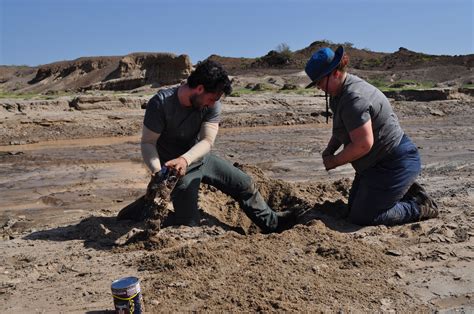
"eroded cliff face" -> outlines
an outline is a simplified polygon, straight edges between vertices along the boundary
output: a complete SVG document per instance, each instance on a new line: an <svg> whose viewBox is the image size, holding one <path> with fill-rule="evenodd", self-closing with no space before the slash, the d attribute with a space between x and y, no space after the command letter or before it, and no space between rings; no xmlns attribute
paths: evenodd
<svg viewBox="0 0 474 314"><path fill-rule="evenodd" d="M148 84L156 86L175 84L186 78L190 74L192 67L191 59L186 55L177 56L169 53L134 53L125 56L105 57L85 57L70 61L57 62L33 68L23 69L21 73L10 71L2 71L2 89L6 91L27 92L39 92L73 90L71 91L96 89L103 90L130 90Z"/></svg>
<svg viewBox="0 0 474 314"><path fill-rule="evenodd" d="M178 83L184 79L190 74L192 67L190 59L187 55L183 55L177 56L173 54L165 53L134 53L124 57L120 60L116 69L112 72L102 81L90 86L85 87L84 89L115 90L129 90L137 88L144 85L151 85L155 86L170 85Z"/></svg>
<svg viewBox="0 0 474 314"><path fill-rule="evenodd" d="M187 77L190 73L192 66L190 59L187 55L182 55L178 56L167 53L135 53L126 56L121 59L116 70L111 73L105 80L125 78L143 78L146 84L156 84L164 85L177 83L180 80Z"/></svg>

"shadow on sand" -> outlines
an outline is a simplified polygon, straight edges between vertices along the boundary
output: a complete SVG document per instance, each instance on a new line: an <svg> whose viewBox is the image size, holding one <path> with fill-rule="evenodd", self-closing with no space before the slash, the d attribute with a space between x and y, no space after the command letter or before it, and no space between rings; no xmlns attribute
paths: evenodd
<svg viewBox="0 0 474 314"><path fill-rule="evenodd" d="M338 200L334 202L326 201L321 204L316 204L308 210L304 210L303 213L298 216L297 220L297 224L304 224L306 225L311 224L311 221L318 220L322 222L329 228L335 231L345 233L349 233L354 232L364 227L353 224L346 219L349 213L348 212L347 204L345 204L342 200Z"/></svg>
<svg viewBox="0 0 474 314"><path fill-rule="evenodd" d="M99 216L91 216L82 220L76 224L58 227L52 229L37 231L25 236L25 239L30 240L66 241L77 240L83 240L85 248L92 248L98 250L109 250L121 245L129 243L128 240L137 234L146 229L146 223L129 220L118 220L115 216L111 217ZM296 224L301 224L310 225L311 221L318 220L322 222L329 228L336 231L346 233L356 231L363 227L348 222L345 218L347 215L347 206L343 201L339 200L334 202L325 201L324 203L314 205L310 208L303 211L298 217L295 223L291 227ZM241 226L231 226L219 220L215 217L201 210L201 227L211 227L216 226L221 228L225 231L233 231L243 235L251 233L255 233L255 231L244 230ZM161 230L169 228L177 228L172 223L172 212L163 223Z"/></svg>
<svg viewBox="0 0 474 314"><path fill-rule="evenodd" d="M70 241L73 240L83 240L85 248L92 248L98 250L109 250L120 245L128 243L126 239L132 237L131 233L135 232L135 234L146 229L146 222L137 222L130 220L118 220L115 216L111 217L97 216L91 216L82 220L76 224L58 227L52 229L37 231L23 237L28 240ZM247 233L240 227L234 227L220 221L216 218L204 212L201 212L201 226L206 226L210 227L217 226L226 231L233 231L243 235ZM170 220L165 219L162 225L162 230L169 228L176 228L180 226L174 226Z"/></svg>

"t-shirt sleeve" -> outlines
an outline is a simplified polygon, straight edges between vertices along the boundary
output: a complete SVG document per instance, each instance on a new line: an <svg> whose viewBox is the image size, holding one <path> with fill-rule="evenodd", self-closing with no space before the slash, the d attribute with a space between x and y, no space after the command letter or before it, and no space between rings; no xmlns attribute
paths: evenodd
<svg viewBox="0 0 474 314"><path fill-rule="evenodd" d="M145 115L143 124L149 129L156 133L161 134L165 126L165 117L163 108L162 101L158 95L156 95L150 99L146 107Z"/></svg>
<svg viewBox="0 0 474 314"><path fill-rule="evenodd" d="M218 123L220 122L220 117L222 109L222 103L219 101L217 101L214 106L210 107L207 111L204 117L203 122Z"/></svg>
<svg viewBox="0 0 474 314"><path fill-rule="evenodd" d="M349 132L361 126L371 119L370 110L371 104L369 100L360 96L356 95L348 98L344 103L348 104L343 106L342 115L342 119L347 132Z"/></svg>

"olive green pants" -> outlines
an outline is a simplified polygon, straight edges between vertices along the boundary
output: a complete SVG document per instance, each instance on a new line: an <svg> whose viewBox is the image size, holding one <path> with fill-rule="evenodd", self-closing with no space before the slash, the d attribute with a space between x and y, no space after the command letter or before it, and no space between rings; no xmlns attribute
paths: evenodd
<svg viewBox="0 0 474 314"><path fill-rule="evenodd" d="M175 212L175 222L178 224L195 224L199 221L198 198L199 189L201 182L211 185L236 200L249 218L260 228L265 232L271 232L276 230L278 222L278 218L275 212L270 208L256 188L250 176L228 162L212 154L208 154L199 162L191 164L186 173L177 183L171 195Z"/></svg>

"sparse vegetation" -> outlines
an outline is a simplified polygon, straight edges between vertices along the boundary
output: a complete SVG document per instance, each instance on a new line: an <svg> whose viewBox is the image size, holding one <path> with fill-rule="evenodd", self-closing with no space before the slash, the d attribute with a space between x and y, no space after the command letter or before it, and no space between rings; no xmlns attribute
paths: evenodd
<svg viewBox="0 0 474 314"><path fill-rule="evenodd" d="M234 90L229 96L230 97L240 97L246 95L253 95L263 93L265 92L272 91L276 93L287 94L307 95L311 95L315 93L315 89L307 89L298 87L294 89L282 89L276 90L272 89L267 86L263 89L259 89L239 88Z"/></svg>
<svg viewBox="0 0 474 314"><path fill-rule="evenodd" d="M383 63L381 58L371 58L362 61L362 65L365 67L378 67L382 65L382 63Z"/></svg>
<svg viewBox="0 0 474 314"><path fill-rule="evenodd" d="M354 44L350 42L345 42L344 41L343 46L350 48L353 48L354 46Z"/></svg>
<svg viewBox="0 0 474 314"><path fill-rule="evenodd" d="M276 51L282 54L291 54L291 51L289 45L285 43L281 43L277 46Z"/></svg>
<svg viewBox="0 0 474 314"><path fill-rule="evenodd" d="M44 100L49 100L57 98L61 96L67 96L72 95L72 92L58 91L53 94L48 94L30 93L26 93L12 92L0 90L0 99L20 99L29 100L33 99Z"/></svg>
<svg viewBox="0 0 474 314"><path fill-rule="evenodd" d="M311 95L315 93L315 91L314 89L298 88L296 89L294 89L278 90L277 93L288 94L309 95Z"/></svg>
<svg viewBox="0 0 474 314"><path fill-rule="evenodd" d="M435 88L435 83L426 81L424 82L419 82L412 80L401 80L393 82L388 82L378 79L374 79L367 81L371 84L378 88L382 91L405 90L410 89L422 89Z"/></svg>
<svg viewBox="0 0 474 314"><path fill-rule="evenodd" d="M37 93L19 93L3 91L0 91L0 99L35 99L33 98L42 99L40 98L42 95L44 100L45 95L35 94Z"/></svg>
<svg viewBox="0 0 474 314"><path fill-rule="evenodd" d="M251 89L245 88L237 88L239 89L234 89L233 92L227 97L240 97L244 95L249 95L258 93L258 91L255 91Z"/></svg>

